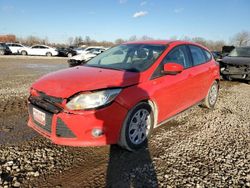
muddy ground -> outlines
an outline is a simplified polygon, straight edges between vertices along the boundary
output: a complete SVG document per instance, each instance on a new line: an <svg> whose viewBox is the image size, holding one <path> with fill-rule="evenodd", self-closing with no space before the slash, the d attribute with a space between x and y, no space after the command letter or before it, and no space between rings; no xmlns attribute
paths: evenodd
<svg viewBox="0 0 250 188"><path fill-rule="evenodd" d="M250 187L250 85L239 82L221 82L220 96L215 110L208 110L197 106L187 111L176 118L155 130L149 143L148 149L143 149L133 153L123 150L116 146L94 147L83 148L58 146L51 143L26 126L27 118L27 103L28 89L31 83L44 74L67 67L66 58L21 57L6 57L0 57L0 187L131 187L195 187L199 188L206 187Z"/></svg>

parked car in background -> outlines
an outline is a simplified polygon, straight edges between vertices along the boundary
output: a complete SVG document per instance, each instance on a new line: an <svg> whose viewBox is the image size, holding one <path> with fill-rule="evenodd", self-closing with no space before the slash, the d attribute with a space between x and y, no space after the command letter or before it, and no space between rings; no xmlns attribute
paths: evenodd
<svg viewBox="0 0 250 188"><path fill-rule="evenodd" d="M6 43L6 44L10 49L13 55L14 54L18 54L18 52L20 49L25 47L25 46L19 43Z"/></svg>
<svg viewBox="0 0 250 188"><path fill-rule="evenodd" d="M235 47L236 46L223 46L222 49L222 57L224 57L228 55Z"/></svg>
<svg viewBox="0 0 250 188"><path fill-rule="evenodd" d="M92 146L112 144L117 144L129 150L136 150L147 145L148 140L154 128L160 125L167 125L166 122L172 117L196 104L202 103L206 108L213 108L216 103L218 95L220 74L219 71L219 65L214 59L208 49L198 44L184 41L144 41L125 43L114 47L104 52L90 60L84 65L73 68L64 69L44 76L31 85L28 101L29 117L28 125L45 137L57 144L75 146Z"/></svg>
<svg viewBox="0 0 250 188"><path fill-rule="evenodd" d="M81 46L73 49L78 53L76 54L80 54L88 47L86 45L83 45Z"/></svg>
<svg viewBox="0 0 250 188"><path fill-rule="evenodd" d="M220 61L220 66L221 74L224 79L231 80L236 79L240 79L247 80L249 84L250 82L250 47L235 47L229 54Z"/></svg>
<svg viewBox="0 0 250 188"><path fill-rule="evenodd" d="M221 62L222 57L222 53L218 51L211 51L212 54L215 60L219 62L220 60Z"/></svg>
<svg viewBox="0 0 250 188"><path fill-rule="evenodd" d="M58 54L58 56L67 57L71 57L76 55L77 54L76 50L75 50L71 48L65 48L61 47L63 48L57 48Z"/></svg>
<svg viewBox="0 0 250 188"><path fill-rule="evenodd" d="M7 43L1 43L0 41L0 55L7 55L12 53L10 49L6 44Z"/></svg>
<svg viewBox="0 0 250 188"><path fill-rule="evenodd" d="M99 54L105 51L107 49L103 47L89 47L85 49L82 53L75 56L71 57L68 61L70 67L76 66L84 63L88 61Z"/></svg>
<svg viewBox="0 0 250 188"><path fill-rule="evenodd" d="M33 55L50 56L57 56L58 54L58 50L57 52L56 48L51 47L44 45L34 45L30 47L24 47L18 50L18 54L19 53L23 55Z"/></svg>

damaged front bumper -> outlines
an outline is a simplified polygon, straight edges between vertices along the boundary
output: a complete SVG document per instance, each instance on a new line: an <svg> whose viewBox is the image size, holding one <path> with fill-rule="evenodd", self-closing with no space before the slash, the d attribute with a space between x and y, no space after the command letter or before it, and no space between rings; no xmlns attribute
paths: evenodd
<svg viewBox="0 0 250 188"><path fill-rule="evenodd" d="M122 124L125 118L127 113L127 109L120 105L119 103L115 102L101 109L85 111L71 112L65 111L53 102L54 101L53 96L51 101L47 100L51 97L46 96L46 98L42 97L30 97L28 101L29 118L28 125L45 137L51 140L53 143L61 145L78 146L97 146L111 144L116 144L118 141Z"/></svg>
<svg viewBox="0 0 250 188"><path fill-rule="evenodd" d="M222 75L222 76L227 77L238 79L250 80L250 67L249 65L245 65L239 64L241 65L233 64L229 64L221 63L220 67L220 71Z"/></svg>

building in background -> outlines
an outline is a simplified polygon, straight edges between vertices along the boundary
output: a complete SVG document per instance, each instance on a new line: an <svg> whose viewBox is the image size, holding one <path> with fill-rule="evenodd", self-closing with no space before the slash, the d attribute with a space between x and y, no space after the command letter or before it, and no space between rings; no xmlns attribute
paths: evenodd
<svg viewBox="0 0 250 188"><path fill-rule="evenodd" d="M14 35L0 35L0 42L16 42L16 36Z"/></svg>

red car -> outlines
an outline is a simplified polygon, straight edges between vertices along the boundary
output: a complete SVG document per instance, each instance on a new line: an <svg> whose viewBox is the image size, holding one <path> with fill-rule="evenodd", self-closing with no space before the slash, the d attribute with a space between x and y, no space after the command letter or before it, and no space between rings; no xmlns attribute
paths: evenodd
<svg viewBox="0 0 250 188"><path fill-rule="evenodd" d="M163 124L172 117L196 104L202 104L209 108L213 108L216 102L218 96L219 82L219 66L215 61L209 50L199 44L182 41L143 41L141 42L131 42L116 46L104 52L83 65L58 71L44 76L35 82L30 89L29 106L29 120L28 125L44 136L48 138L53 142L57 144L75 146L93 146L111 144L117 144L129 150L135 150L147 144L147 141L153 128Z"/></svg>

